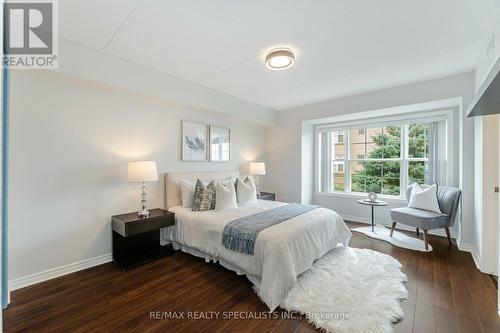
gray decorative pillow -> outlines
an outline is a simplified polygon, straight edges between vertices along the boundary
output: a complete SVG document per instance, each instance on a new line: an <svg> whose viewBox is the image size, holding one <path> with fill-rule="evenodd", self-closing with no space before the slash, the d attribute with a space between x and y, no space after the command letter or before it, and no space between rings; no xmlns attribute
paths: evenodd
<svg viewBox="0 0 500 333"><path fill-rule="evenodd" d="M210 183L203 183L199 178L196 183L194 194L194 203L191 211L202 211L211 210L215 209L216 197L216 190L215 181L211 181Z"/></svg>

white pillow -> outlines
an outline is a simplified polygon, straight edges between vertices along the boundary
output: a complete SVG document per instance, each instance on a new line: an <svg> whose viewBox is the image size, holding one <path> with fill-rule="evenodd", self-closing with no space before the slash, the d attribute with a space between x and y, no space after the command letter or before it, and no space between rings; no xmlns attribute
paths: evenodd
<svg viewBox="0 0 500 333"><path fill-rule="evenodd" d="M437 197L437 184L435 183L427 188L423 189L419 183L415 183L412 189L409 202L408 207L430 211L438 213L441 213L438 202Z"/></svg>
<svg viewBox="0 0 500 333"><path fill-rule="evenodd" d="M247 177L243 180L238 177L237 182L237 193L238 205L242 207L251 205L257 203L256 187L252 178Z"/></svg>
<svg viewBox="0 0 500 333"><path fill-rule="evenodd" d="M237 203L236 190L232 179L228 179L230 180L218 181L216 188L216 201L215 210L220 211L228 209L236 208L238 207Z"/></svg>
<svg viewBox="0 0 500 333"><path fill-rule="evenodd" d="M182 202L182 206L186 208L192 208L194 203L195 182L189 180L181 179L181 190Z"/></svg>
<svg viewBox="0 0 500 333"><path fill-rule="evenodd" d="M224 181L226 181L230 180L234 183L233 184L235 187L236 189L236 185L237 179L239 177L227 177L229 178L225 178Z"/></svg>

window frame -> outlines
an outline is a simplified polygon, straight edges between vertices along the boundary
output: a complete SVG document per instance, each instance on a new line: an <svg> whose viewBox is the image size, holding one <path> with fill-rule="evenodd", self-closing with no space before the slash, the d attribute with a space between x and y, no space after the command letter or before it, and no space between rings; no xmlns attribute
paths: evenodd
<svg viewBox="0 0 500 333"><path fill-rule="evenodd" d="M445 128L440 129L440 136L444 135L447 142L452 142L453 138L453 120L453 110L448 109L416 114L399 116L383 117L334 123L318 124L314 126L314 131L315 135L314 140L315 149L314 156L314 183L316 195L337 196L360 197L366 196L367 193L359 192L351 192L351 184L350 161L400 161L400 195L395 195L379 194L379 197L402 201L406 200L406 188L409 183L409 162L418 161L428 162L429 157L408 157L408 149L409 140L407 136L409 125L413 123L420 123L441 122ZM401 126L401 153L399 158L377 159L366 158L361 160L356 157L350 158L350 142L351 138L348 132L353 129L380 127L387 127L390 126ZM344 165L344 191L329 190L333 185L322 191L321 168L320 133L331 131L342 131L343 135L345 148ZM446 147L444 142L445 162L444 168L440 166L438 171L442 174L445 183L450 184L453 180L453 160L452 151ZM335 161L341 161L336 158Z"/></svg>

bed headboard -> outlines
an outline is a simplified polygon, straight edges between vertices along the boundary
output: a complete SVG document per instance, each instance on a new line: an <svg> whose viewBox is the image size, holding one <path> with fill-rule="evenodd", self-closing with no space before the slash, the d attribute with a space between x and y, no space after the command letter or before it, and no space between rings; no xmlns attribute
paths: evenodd
<svg viewBox="0 0 500 333"><path fill-rule="evenodd" d="M167 173L165 177L165 190L166 208L177 206L182 204L181 187L180 185L181 179L196 181L198 178L202 180L207 181L217 179L223 179L231 177L235 177L239 176L239 171L207 171L205 172L175 172Z"/></svg>

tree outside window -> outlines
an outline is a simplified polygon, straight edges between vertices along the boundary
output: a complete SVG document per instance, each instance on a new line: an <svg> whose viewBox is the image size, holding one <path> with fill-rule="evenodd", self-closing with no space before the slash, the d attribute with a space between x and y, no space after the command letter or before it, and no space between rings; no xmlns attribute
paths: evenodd
<svg viewBox="0 0 500 333"><path fill-rule="evenodd" d="M364 132L367 136L364 144L367 154L364 159L362 154L357 154L358 160L351 160L351 192L374 192L379 194L392 195L400 195L401 169L402 158L401 149L401 135L402 127L396 126L390 126L379 129L367 128ZM408 178L410 182L425 183L427 171L428 145L428 125L423 123L411 124L407 127L408 143ZM356 142L351 145L351 149L357 149L356 145L361 143ZM357 134L361 133L358 129Z"/></svg>

